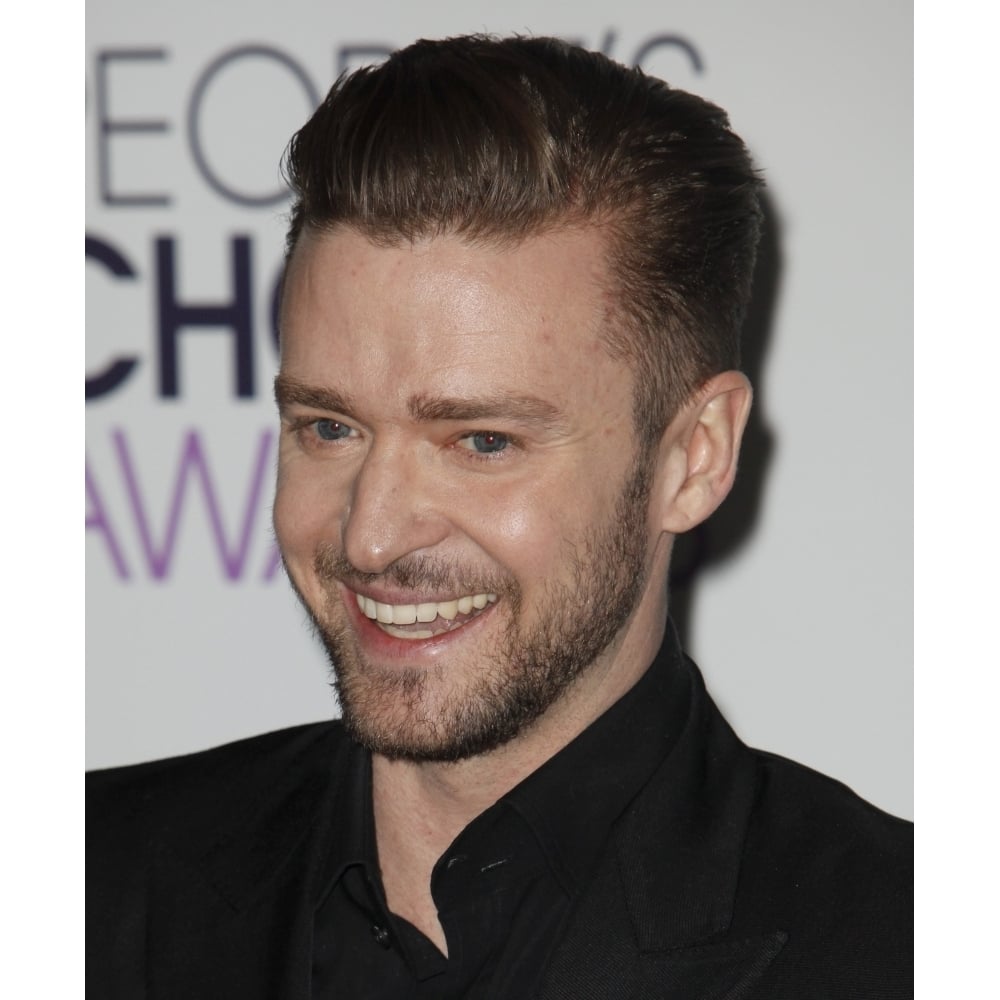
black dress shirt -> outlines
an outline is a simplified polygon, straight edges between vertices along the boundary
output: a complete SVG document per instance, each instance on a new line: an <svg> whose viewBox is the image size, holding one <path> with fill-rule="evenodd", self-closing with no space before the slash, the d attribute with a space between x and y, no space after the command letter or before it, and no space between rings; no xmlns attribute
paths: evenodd
<svg viewBox="0 0 1000 1000"><path fill-rule="evenodd" d="M655 662L637 684L582 734L466 827L435 865L430 886L448 946L448 958L415 926L388 910L378 865L372 802L370 754L353 746L347 778L337 792L339 823L334 831L315 916L313 951L313 1000L427 998L435 1000L530 997L537 989L565 918L592 874L612 826L668 754L686 717L690 683L677 642L669 636Z"/></svg>

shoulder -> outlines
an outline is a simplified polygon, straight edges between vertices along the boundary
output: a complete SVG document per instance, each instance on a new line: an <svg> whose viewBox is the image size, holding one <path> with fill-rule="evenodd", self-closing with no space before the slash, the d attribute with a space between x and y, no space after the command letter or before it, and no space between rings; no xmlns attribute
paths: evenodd
<svg viewBox="0 0 1000 1000"><path fill-rule="evenodd" d="M241 776L261 768L280 768L311 754L326 744L336 743L346 738L339 720L301 725L238 740L208 749L172 757L123 766L89 771L86 775L88 796L110 793L116 795L142 789L145 799L168 787L176 789L179 785L193 789L207 781Z"/></svg>
<svg viewBox="0 0 1000 1000"><path fill-rule="evenodd" d="M865 984L864 996L906 996L912 987L913 881L913 824L885 813L834 779L773 754L751 751L757 762L755 796L746 835L735 919L749 926L785 929L790 940L771 972L799 985L808 984L821 996L831 983Z"/></svg>
<svg viewBox="0 0 1000 1000"><path fill-rule="evenodd" d="M785 870L816 879L834 879L849 873L868 876L887 889L912 883L913 824L889 814L863 799L843 783L804 766L771 753L751 751L756 761L757 785L747 840L747 856L781 857Z"/></svg>
<svg viewBox="0 0 1000 1000"><path fill-rule="evenodd" d="M102 841L127 836L131 841L196 836L203 830L208 832L257 807L261 798L289 793L326 775L348 741L339 721L303 725L244 739L199 752L127 766L91 771L86 776L88 849L96 849Z"/></svg>
<svg viewBox="0 0 1000 1000"><path fill-rule="evenodd" d="M864 799L843 783L804 765L775 754L759 750L751 750L757 764L759 779L757 802L763 814L777 824L790 824L797 827L819 825L821 829L829 829L828 823L834 822L840 833L850 840L856 837L886 842L886 846L912 843L913 824L909 821L893 816Z"/></svg>
<svg viewBox="0 0 1000 1000"><path fill-rule="evenodd" d="M179 757L92 772L87 777L87 962L90 992L104 996L143 996L153 957L149 948L168 949L202 924L205 933L257 888L280 877L286 859L296 856L311 834L331 790L347 771L348 742L339 721L290 728ZM175 958L154 960L175 967ZM170 931L151 938L156 927Z"/></svg>

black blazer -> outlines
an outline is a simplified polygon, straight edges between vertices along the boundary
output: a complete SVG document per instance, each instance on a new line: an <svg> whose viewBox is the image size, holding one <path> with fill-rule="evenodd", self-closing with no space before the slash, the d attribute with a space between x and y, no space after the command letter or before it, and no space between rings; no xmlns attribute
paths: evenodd
<svg viewBox="0 0 1000 1000"><path fill-rule="evenodd" d="M912 996L912 826L876 810L841 784L781 758L748 749L737 739L705 692L692 664L695 691L684 732L656 774L618 822L591 884L579 901L544 978L539 1000L888 1000ZM88 775L88 996L93 1000L221 1000L309 1000L315 876L333 823L332 793L345 767L347 742L339 722L297 727L179 758Z"/></svg>

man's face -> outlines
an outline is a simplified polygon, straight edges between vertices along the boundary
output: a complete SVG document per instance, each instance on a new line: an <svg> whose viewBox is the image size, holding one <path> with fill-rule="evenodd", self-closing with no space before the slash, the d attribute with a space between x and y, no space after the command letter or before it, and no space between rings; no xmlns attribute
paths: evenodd
<svg viewBox="0 0 1000 1000"><path fill-rule="evenodd" d="M592 229L535 236L513 249L496 250L444 236L394 248L377 247L352 230L303 236L287 272L282 318L282 358L278 389L282 420L275 526L288 572L331 655L345 721L356 738L385 756L448 761L488 751L515 737L601 664L610 669L624 633L638 626L634 610L648 590L649 567L659 534L648 518L650 472L645 456L637 455L631 414L633 381L629 367L608 355L600 336L614 311L608 294L602 242Z"/></svg>

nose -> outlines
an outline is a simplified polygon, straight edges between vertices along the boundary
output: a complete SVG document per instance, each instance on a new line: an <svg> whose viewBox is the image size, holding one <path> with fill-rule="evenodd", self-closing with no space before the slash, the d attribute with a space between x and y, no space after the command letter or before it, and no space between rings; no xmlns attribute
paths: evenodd
<svg viewBox="0 0 1000 1000"><path fill-rule="evenodd" d="M343 516L342 533L344 553L354 567L363 572L379 574L399 558L418 551L431 548L447 535L449 522L443 506L438 500L432 471L422 467L418 458L399 449L374 448L366 457L355 478L349 504Z"/></svg>

